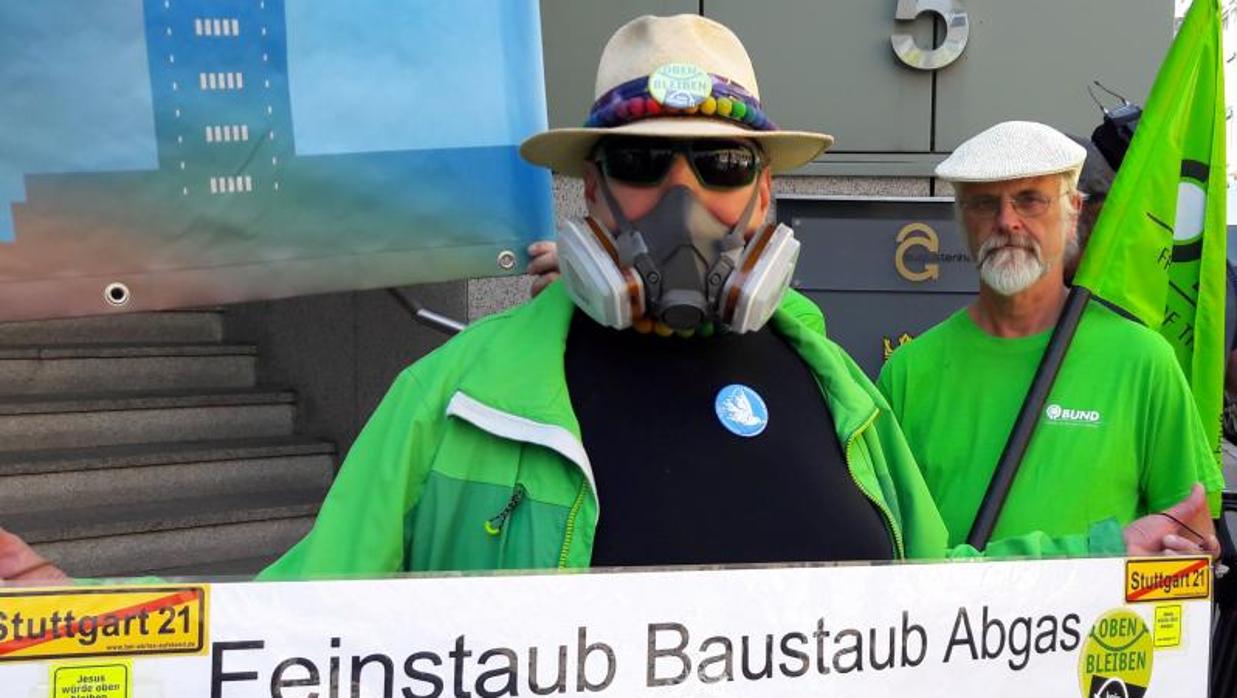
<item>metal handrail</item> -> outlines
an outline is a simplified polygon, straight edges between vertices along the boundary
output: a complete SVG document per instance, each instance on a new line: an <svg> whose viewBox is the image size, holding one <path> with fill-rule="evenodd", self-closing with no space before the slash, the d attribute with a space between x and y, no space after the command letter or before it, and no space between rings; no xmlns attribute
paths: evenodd
<svg viewBox="0 0 1237 698"><path fill-rule="evenodd" d="M425 307L416 299L404 294L402 290L397 288L390 288L389 292L396 300L418 323L452 337L467 328L467 323L433 311Z"/></svg>

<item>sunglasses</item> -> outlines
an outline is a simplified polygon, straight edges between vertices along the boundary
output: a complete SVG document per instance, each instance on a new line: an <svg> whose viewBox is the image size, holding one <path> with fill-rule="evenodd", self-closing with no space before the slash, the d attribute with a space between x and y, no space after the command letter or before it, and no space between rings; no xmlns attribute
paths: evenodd
<svg viewBox="0 0 1237 698"><path fill-rule="evenodd" d="M650 187L659 185L668 175L677 154L683 154L698 180L704 187L712 189L732 189L750 185L765 165L760 148L744 141L723 139L706 139L684 140L632 137L612 137L602 140L595 151L594 160L607 178L633 186Z"/></svg>

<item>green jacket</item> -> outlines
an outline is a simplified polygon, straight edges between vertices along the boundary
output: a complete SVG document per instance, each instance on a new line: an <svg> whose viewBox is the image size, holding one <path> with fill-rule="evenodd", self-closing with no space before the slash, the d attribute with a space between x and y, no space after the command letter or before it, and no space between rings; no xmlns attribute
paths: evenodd
<svg viewBox="0 0 1237 698"><path fill-rule="evenodd" d="M566 385L563 356L574 306L558 282L527 304L480 321L401 373L355 442L309 534L261 575L269 579L301 579L315 576L376 575L400 571L578 568L589 566L595 529L603 513ZM775 313L771 326L799 352L816 376L832 416L854 482L883 514L898 557L928 559L975 553L971 548L946 550L947 532L901 433L883 398L854 362L816 326L804 324L801 304L793 297ZM1043 555L1122 552L1120 529L1106 521L1085 537L1052 539L1037 534L989 545L989 555Z"/></svg>

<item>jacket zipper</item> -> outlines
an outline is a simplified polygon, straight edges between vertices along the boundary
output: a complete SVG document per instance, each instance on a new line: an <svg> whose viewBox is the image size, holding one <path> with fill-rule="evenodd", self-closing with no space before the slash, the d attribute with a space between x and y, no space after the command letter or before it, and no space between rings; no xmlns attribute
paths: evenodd
<svg viewBox="0 0 1237 698"><path fill-rule="evenodd" d="M577 517L589 490L587 478L581 478L581 483L579 491L567 517L565 535L558 562L558 568L564 570L567 566L569 550L573 541Z"/></svg>
<svg viewBox="0 0 1237 698"><path fill-rule="evenodd" d="M857 439L864 431L870 427L879 415L879 409L875 409L871 415L848 439L845 448L845 455L847 466L847 471L857 488L875 505L885 518L894 539L897 553L900 559L905 559L906 555L901 532L887 506L882 499L876 497L855 477L851 468L851 449Z"/></svg>
<svg viewBox="0 0 1237 698"><path fill-rule="evenodd" d="M516 508L524 498L526 494L526 488L521 484L517 483L509 500L503 509L496 515L485 521L484 526L486 532L492 536L498 536Z"/></svg>

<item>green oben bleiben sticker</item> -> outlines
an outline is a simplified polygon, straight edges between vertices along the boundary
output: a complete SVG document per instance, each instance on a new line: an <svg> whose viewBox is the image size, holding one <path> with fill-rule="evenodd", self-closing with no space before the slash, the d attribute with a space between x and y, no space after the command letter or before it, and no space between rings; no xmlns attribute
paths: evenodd
<svg viewBox="0 0 1237 698"><path fill-rule="evenodd" d="M704 102L712 93L713 85L711 76L699 66L686 63L671 63L660 66L649 76L648 91L652 98L664 106L681 109L688 109Z"/></svg>
<svg viewBox="0 0 1237 698"><path fill-rule="evenodd" d="M1093 624L1082 649L1079 666L1080 686L1083 698L1142 698L1146 693L1150 683L1154 653L1153 638L1142 618L1134 612L1126 609L1117 609L1105 613Z"/></svg>

